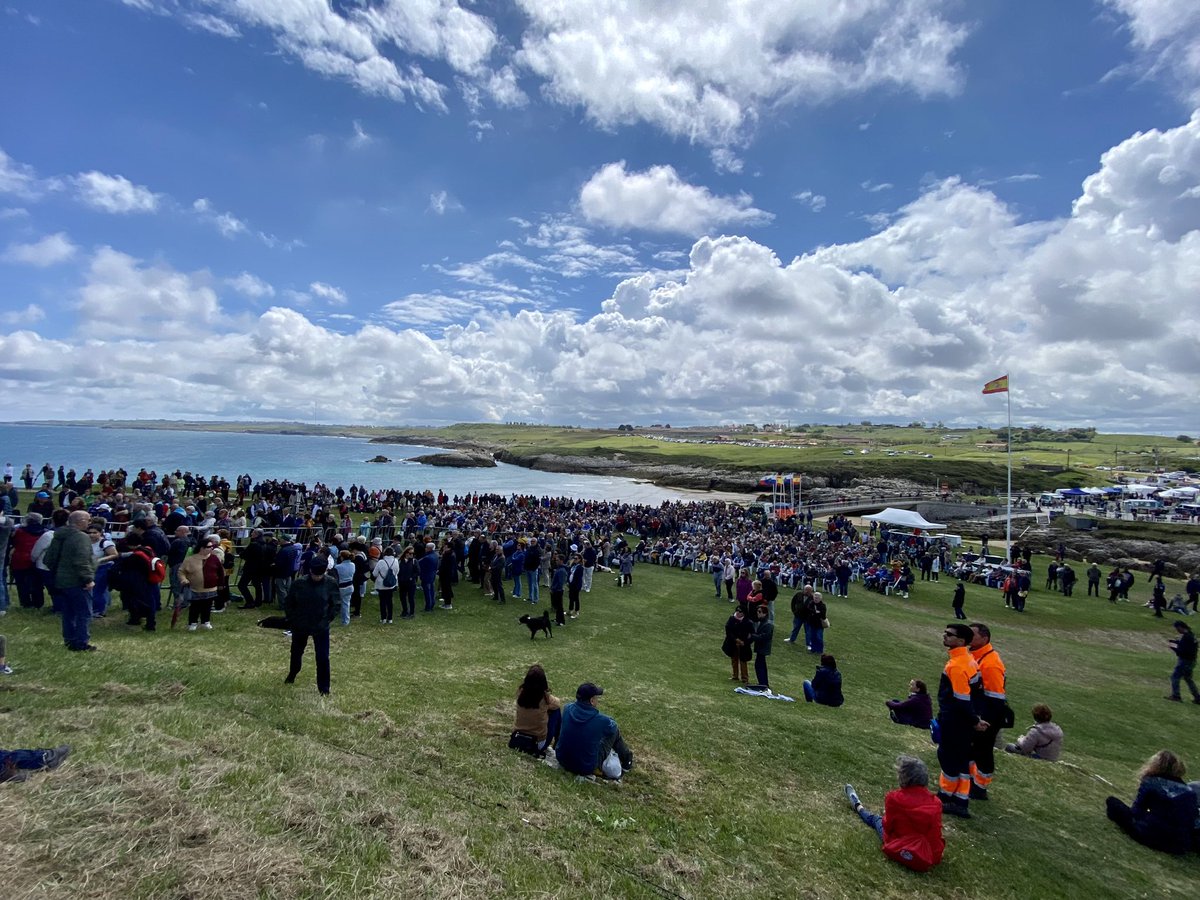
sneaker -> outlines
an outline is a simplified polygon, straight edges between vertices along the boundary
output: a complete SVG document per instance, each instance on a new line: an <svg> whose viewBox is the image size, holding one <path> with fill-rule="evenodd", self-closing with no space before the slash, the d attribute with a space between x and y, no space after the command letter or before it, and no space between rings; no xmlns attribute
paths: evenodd
<svg viewBox="0 0 1200 900"><path fill-rule="evenodd" d="M14 673L14 670L6 664L0 667L0 675L10 675Z"/></svg>
<svg viewBox="0 0 1200 900"><path fill-rule="evenodd" d="M290 638L292 636L292 632L289 630L285 630L282 632L283 636Z"/></svg>
<svg viewBox="0 0 1200 900"><path fill-rule="evenodd" d="M212 626L211 622L205 622L201 624L202 628L206 630L212 630L213 626Z"/></svg>
<svg viewBox="0 0 1200 900"><path fill-rule="evenodd" d="M787 638L782 642L789 643L794 643L794 640L791 638Z"/></svg>
<svg viewBox="0 0 1200 900"><path fill-rule="evenodd" d="M46 751L44 755L44 768L51 769L57 768L67 757L71 751L70 745L63 745Z"/></svg>
<svg viewBox="0 0 1200 900"><path fill-rule="evenodd" d="M595 783L597 778L593 775L576 775L574 779L576 783Z"/></svg>
<svg viewBox="0 0 1200 900"><path fill-rule="evenodd" d="M195 623L192 623L187 626L187 631L191 632L195 632L199 626Z"/></svg>
<svg viewBox="0 0 1200 900"><path fill-rule="evenodd" d="M851 784L843 785L845 794L852 807L857 810L858 807L862 805L859 797Z"/></svg>

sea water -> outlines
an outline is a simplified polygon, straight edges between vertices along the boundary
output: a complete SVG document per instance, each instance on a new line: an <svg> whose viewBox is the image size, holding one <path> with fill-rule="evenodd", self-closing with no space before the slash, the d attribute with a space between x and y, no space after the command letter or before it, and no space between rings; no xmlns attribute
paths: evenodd
<svg viewBox="0 0 1200 900"><path fill-rule="evenodd" d="M665 500L704 498L703 494L664 488L626 478L543 472L503 463L494 468L436 468L411 461L413 457L441 451L437 448L395 444L372 444L365 438L200 431L109 428L86 426L0 425L0 464L12 462L18 486L23 465L30 462L37 473L45 463L81 474L89 467L95 472L122 467L132 476L143 467L160 475L177 470L205 476L224 476L232 484L237 476L246 472L256 481L271 478L305 483L310 487L319 481L332 488L356 484L370 489L441 490L451 496L477 492L613 500L657 505ZM366 463L377 454L390 458L390 463Z"/></svg>

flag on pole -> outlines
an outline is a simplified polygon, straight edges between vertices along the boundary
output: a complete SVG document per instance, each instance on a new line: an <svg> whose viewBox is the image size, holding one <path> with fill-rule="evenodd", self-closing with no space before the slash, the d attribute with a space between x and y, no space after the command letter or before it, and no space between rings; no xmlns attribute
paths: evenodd
<svg viewBox="0 0 1200 900"><path fill-rule="evenodd" d="M1009 388L1008 381L1008 376L1007 374L985 384L982 391L984 395L1004 392L1008 392Z"/></svg>

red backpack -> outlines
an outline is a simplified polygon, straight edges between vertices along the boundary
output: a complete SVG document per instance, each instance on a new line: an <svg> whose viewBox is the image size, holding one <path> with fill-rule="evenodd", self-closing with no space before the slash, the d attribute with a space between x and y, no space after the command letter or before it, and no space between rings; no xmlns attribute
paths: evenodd
<svg viewBox="0 0 1200 900"><path fill-rule="evenodd" d="M166 580L167 572L167 568L165 563L161 558L152 555L152 551L143 548L136 551L146 559L148 566L148 573L147 578L149 583L156 586L160 585Z"/></svg>

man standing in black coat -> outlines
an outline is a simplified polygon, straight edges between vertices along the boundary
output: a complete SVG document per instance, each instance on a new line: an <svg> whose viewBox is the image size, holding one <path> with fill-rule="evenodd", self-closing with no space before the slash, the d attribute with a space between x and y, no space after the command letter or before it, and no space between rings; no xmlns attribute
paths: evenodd
<svg viewBox="0 0 1200 900"><path fill-rule="evenodd" d="M328 575L326 560L315 556L307 565L306 576L293 581L286 599L286 615L292 635L289 672L285 680L285 684L292 684L301 669L303 655L310 637L312 638L316 662L318 691L323 695L329 695L331 684L329 651L330 643L330 623L341 609L340 592L336 579Z"/></svg>

